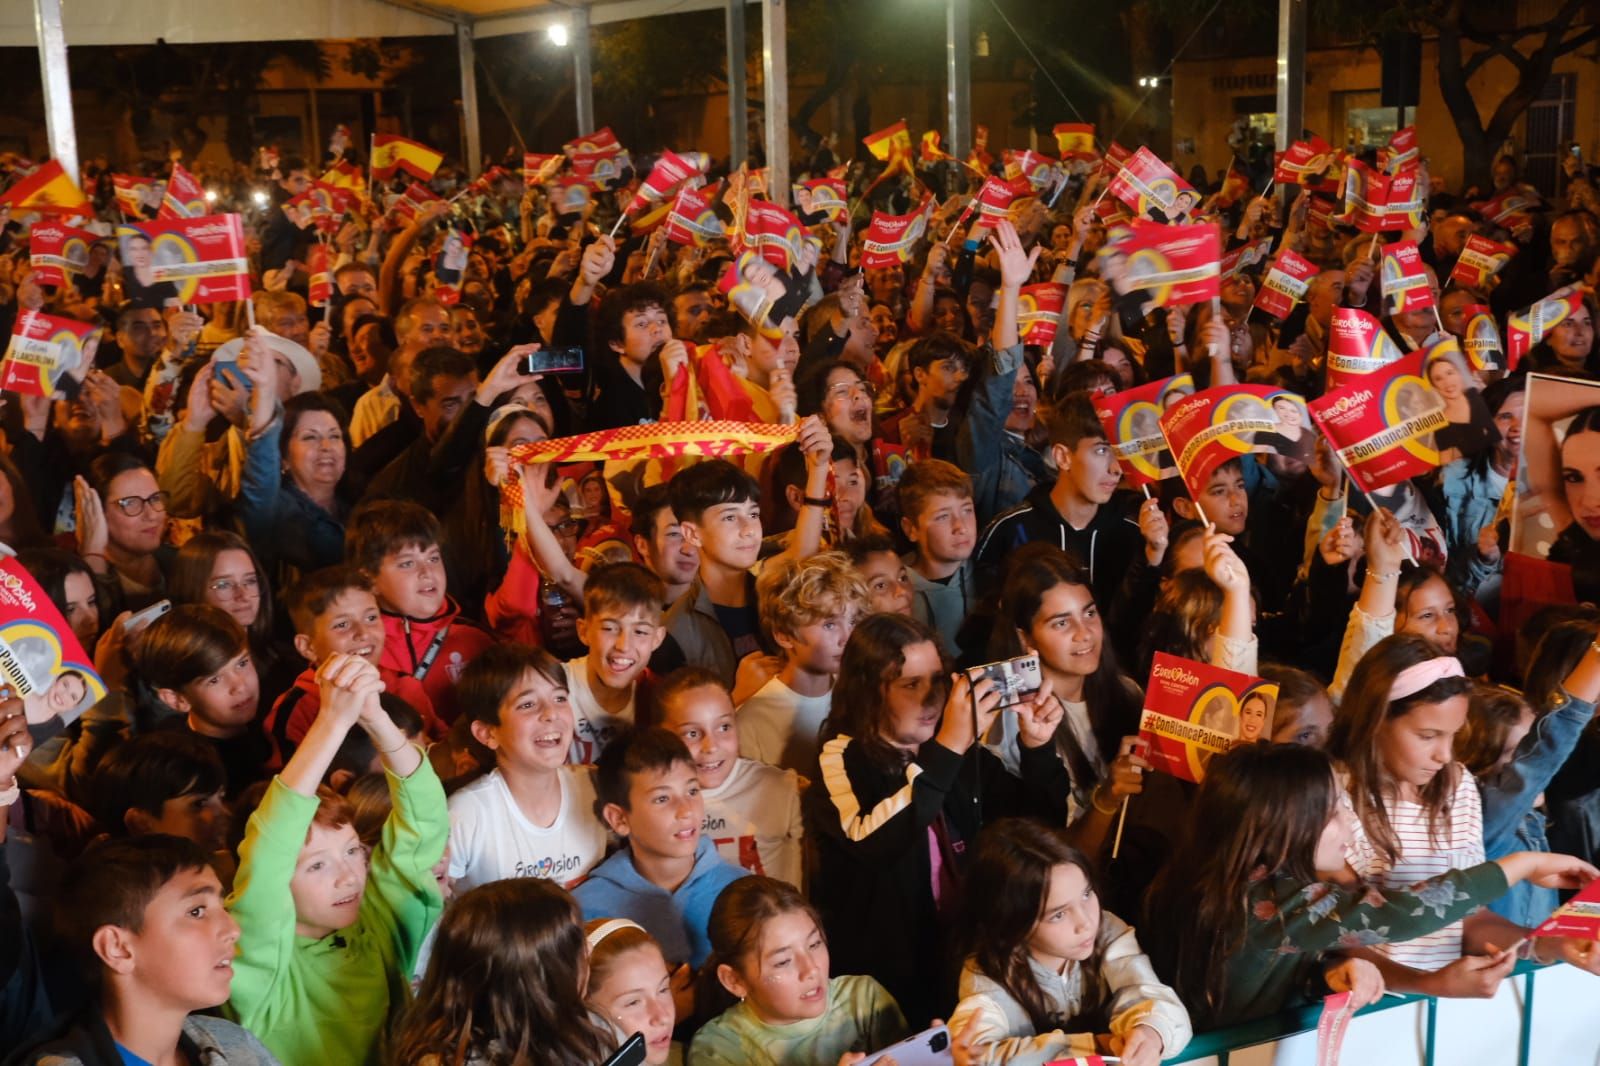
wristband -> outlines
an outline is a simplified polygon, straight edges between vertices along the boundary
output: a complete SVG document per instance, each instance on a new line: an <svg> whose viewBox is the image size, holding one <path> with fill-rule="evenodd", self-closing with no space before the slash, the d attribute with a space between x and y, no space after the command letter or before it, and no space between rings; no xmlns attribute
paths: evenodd
<svg viewBox="0 0 1600 1066"><path fill-rule="evenodd" d="M8 787L0 790L0 808L7 808L14 804L20 797L20 787L14 777L11 783Z"/></svg>
<svg viewBox="0 0 1600 1066"><path fill-rule="evenodd" d="M402 735L402 743L390 749L379 749L379 755L390 755L403 749L411 742Z"/></svg>
<svg viewBox="0 0 1600 1066"><path fill-rule="evenodd" d="M1382 572L1370 570L1367 573L1367 577L1381 582L1385 582L1397 579L1401 571Z"/></svg>
<svg viewBox="0 0 1600 1066"><path fill-rule="evenodd" d="M1098 786L1090 795L1091 804L1096 811L1102 814L1108 815L1112 815L1116 813L1118 809L1114 799L1110 808L1102 808L1098 801L1098 795L1101 790Z"/></svg>
<svg viewBox="0 0 1600 1066"><path fill-rule="evenodd" d="M804 506L825 507L833 506L833 499L826 497L817 497L803 496L802 501Z"/></svg>

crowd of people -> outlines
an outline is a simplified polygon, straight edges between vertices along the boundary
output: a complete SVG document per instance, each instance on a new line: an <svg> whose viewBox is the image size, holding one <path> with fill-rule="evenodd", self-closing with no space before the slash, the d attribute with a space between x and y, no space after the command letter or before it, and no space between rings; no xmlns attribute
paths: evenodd
<svg viewBox="0 0 1600 1066"><path fill-rule="evenodd" d="M860 268L865 215L915 204L909 174L870 188L858 167L845 174L858 209L810 223L816 269L750 321L722 283L738 249L613 226L638 181L573 197L508 175L400 214L382 183L325 233L294 205L324 168L286 157L269 176L270 204L246 211L255 293L250 307L169 300L106 240L62 287L33 276L25 219L9 218L0 263L0 318L38 310L104 325L95 368L57 396L4 395L0 538L54 601L105 688L0 703L0 1044L21 1064L601 1064L638 1033L646 1063L842 1066L944 1023L954 1063L1033 1063L1102 1052L1142 1066L1179 1054L1192 1037L1347 990L1359 1006L1392 991L1488 998L1522 958L1600 971L1595 943L1527 934L1600 871L1600 608L1547 602L1507 632L1496 612L1507 537L1501 503L1519 463L1527 370L1600 381L1593 321L1600 213L1586 173L1505 233L1456 193L1433 187L1418 240L1440 312L1387 312L1375 274L1384 239L1311 217L1308 195L1205 196L1231 247L1265 239L1318 265L1303 303L1281 324L1251 311L1265 260L1224 278L1219 303L1155 308L1107 269L1095 167L989 218L952 195L903 264ZM1249 453L1222 465L1193 499L1174 476L1145 494L1130 490L1092 398L1185 372L1202 388L1254 381L1321 395L1335 308L1368 309L1402 351L1466 327L1462 307L1487 304L1501 318L1570 283L1582 302L1509 373L1467 371L1489 418L1391 510L1346 493L1328 444L1285 415L1303 457ZM1147 677L1158 652L1267 679L1279 687L1269 735L1258 717L1194 784L1155 772L1136 743ZM792 439L769 454L729 447L678 462L564 465L527 460L540 443L716 412L682 393L720 383ZM1573 538L1598 538L1577 443L1600 426L1581 417L1540 444L1558 467ZM1020 291L1046 279L1071 286L1053 342L1024 344ZM1517 245L1488 292L1448 282L1472 233ZM1036 656L1041 685L1013 704L976 665ZM326 306L311 306L310 251L324 241L331 257ZM445 279L439 249L469 235L465 270ZM581 373L529 372L556 350L581 355ZM1515 188L1515 161L1502 159L1495 185Z"/></svg>

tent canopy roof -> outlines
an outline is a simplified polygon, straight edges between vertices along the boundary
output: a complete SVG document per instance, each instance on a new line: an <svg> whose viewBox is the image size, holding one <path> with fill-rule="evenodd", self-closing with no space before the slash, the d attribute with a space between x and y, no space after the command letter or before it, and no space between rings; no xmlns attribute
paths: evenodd
<svg viewBox="0 0 1600 1066"><path fill-rule="evenodd" d="M62 13L67 47L153 43L159 38L175 45L294 39L370 38L452 34L458 25L469 25L477 38L539 31L554 22L569 20L573 8L587 8L592 24L632 20L666 13L723 8L723 0L273 0L271 4L241 0L63 0ZM32 2L0 3L0 45L31 48L37 45Z"/></svg>

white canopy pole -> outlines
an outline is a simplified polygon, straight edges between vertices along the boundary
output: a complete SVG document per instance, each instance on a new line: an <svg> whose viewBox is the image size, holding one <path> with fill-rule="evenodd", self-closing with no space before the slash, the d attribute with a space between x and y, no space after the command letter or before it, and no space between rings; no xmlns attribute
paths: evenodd
<svg viewBox="0 0 1600 1066"><path fill-rule="evenodd" d="M787 71L786 0L762 0L764 101L767 175L767 196L774 203L787 206L790 197L789 128Z"/></svg>
<svg viewBox="0 0 1600 1066"><path fill-rule="evenodd" d="M464 22L456 25L456 33L461 82L461 120L463 128L464 151L466 155L465 163L469 179L476 179L480 173L482 157L475 65L475 49L472 26Z"/></svg>
<svg viewBox="0 0 1600 1066"><path fill-rule="evenodd" d="M575 92L577 135L581 136L595 131L591 57L590 14L587 5L580 4L572 7L572 22L569 39L574 61Z"/></svg>
<svg viewBox="0 0 1600 1066"><path fill-rule="evenodd" d="M747 78L745 54L746 25L745 12L746 0L726 0L727 78L729 97L729 167L734 170L748 158Z"/></svg>
<svg viewBox="0 0 1600 1066"><path fill-rule="evenodd" d="M76 183L80 176L66 44L62 21L60 0L34 0L36 33L44 96L47 132L51 156Z"/></svg>

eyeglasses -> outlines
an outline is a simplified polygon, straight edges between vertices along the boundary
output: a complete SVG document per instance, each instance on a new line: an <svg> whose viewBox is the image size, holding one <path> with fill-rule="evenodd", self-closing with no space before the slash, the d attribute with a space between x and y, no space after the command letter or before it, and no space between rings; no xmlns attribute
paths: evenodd
<svg viewBox="0 0 1600 1066"><path fill-rule="evenodd" d="M212 592L225 596L231 596L237 589L247 595L259 595L260 582L255 575L249 575L237 581L228 578L220 579L210 582L207 587Z"/></svg>
<svg viewBox="0 0 1600 1066"><path fill-rule="evenodd" d="M871 394L867 386L859 381L852 383L840 383L829 388L826 395L829 400L847 396L851 398L859 397L870 398Z"/></svg>
<svg viewBox="0 0 1600 1066"><path fill-rule="evenodd" d="M558 523L551 527L553 532L559 535L572 535L581 530L583 523L576 519L567 519Z"/></svg>
<svg viewBox="0 0 1600 1066"><path fill-rule="evenodd" d="M160 513L165 513L167 509L168 495L165 491L159 491L148 497L128 496L111 501L123 514L129 517L136 517L143 513L145 509L149 507Z"/></svg>

